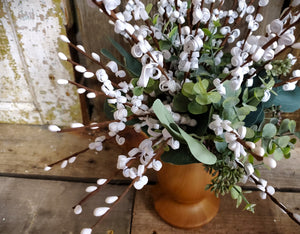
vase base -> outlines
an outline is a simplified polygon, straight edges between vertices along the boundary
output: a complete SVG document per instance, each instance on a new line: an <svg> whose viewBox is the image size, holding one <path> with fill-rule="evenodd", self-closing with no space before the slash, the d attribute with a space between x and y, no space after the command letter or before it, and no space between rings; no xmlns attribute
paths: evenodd
<svg viewBox="0 0 300 234"><path fill-rule="evenodd" d="M220 199L215 197L213 193L209 194L212 196L207 196L200 200L195 202L187 203L180 202L175 200L167 194L162 192L162 189L157 184L152 192L153 196L155 210L164 221L173 226L178 228L189 229L196 228L200 227L209 222L216 216L219 208Z"/></svg>

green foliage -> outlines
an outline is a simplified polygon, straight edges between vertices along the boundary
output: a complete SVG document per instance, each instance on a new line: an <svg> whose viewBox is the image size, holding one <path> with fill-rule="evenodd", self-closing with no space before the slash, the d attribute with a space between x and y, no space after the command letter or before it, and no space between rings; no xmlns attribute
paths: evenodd
<svg viewBox="0 0 300 234"><path fill-rule="evenodd" d="M296 124L294 120L284 119L279 126L272 123L269 123L265 124L262 130L262 147L266 150L267 154L272 155L273 155L274 159L278 161L284 158L289 158L290 156L290 151L293 147L294 149L294 144L296 143L296 139L294 138L291 139L290 135L295 133ZM270 119L274 122L275 122L279 123L279 121L274 121L275 118Z"/></svg>
<svg viewBox="0 0 300 234"><path fill-rule="evenodd" d="M299 103L300 97L300 87L297 86L294 91L285 91L281 88L283 87L277 87L273 89L276 93L278 95L272 95L268 102L264 103L263 108L269 108L273 106L280 106L280 110L287 113L294 112L300 108L300 101Z"/></svg>
<svg viewBox="0 0 300 234"><path fill-rule="evenodd" d="M206 186L206 189L210 190L216 194L216 196L223 195L224 195L230 192L232 187L236 185L240 180L242 176L244 173L242 169L238 167L237 168L233 167L229 167L223 160L218 160L214 165L210 166L206 166L206 170L214 177L209 185Z"/></svg>
<svg viewBox="0 0 300 234"><path fill-rule="evenodd" d="M161 159L162 161L176 165L182 165L194 163L199 163L199 162L191 153L187 145L182 144L179 149L176 150L170 149L162 154Z"/></svg>
<svg viewBox="0 0 300 234"><path fill-rule="evenodd" d="M163 126L166 127L169 132L174 138L179 140L184 143L188 146L189 150L196 160L205 164L206 164L210 165L215 163L216 161L216 156L209 151L201 142L195 139L188 134L175 123L172 117L170 112L167 110L159 99L157 99L153 104L152 108L157 117Z"/></svg>
<svg viewBox="0 0 300 234"><path fill-rule="evenodd" d="M129 53L118 43L114 40L115 39L110 38L109 39L112 44L124 58L124 63L126 64L123 64L114 57L108 50L104 49L101 50L101 53L108 58L113 61L114 61L125 68L128 71L132 73L135 77L139 77L141 73L142 69L142 66L140 62Z"/></svg>

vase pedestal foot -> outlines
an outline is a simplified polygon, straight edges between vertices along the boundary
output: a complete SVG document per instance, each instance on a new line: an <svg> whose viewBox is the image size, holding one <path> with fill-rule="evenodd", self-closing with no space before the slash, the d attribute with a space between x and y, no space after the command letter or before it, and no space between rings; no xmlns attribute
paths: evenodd
<svg viewBox="0 0 300 234"><path fill-rule="evenodd" d="M171 225L175 227L187 229L195 228L200 227L209 222L215 217L218 211L220 199L215 197L216 196L212 193L198 201L188 202L184 202L178 201L174 199L169 195L162 190L159 185L156 185L152 192L153 196L155 210L164 221Z"/></svg>

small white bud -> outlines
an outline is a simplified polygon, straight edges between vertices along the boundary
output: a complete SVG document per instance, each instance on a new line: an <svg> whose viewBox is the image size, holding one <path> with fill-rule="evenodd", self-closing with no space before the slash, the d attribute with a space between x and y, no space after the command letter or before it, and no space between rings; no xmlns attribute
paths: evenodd
<svg viewBox="0 0 300 234"><path fill-rule="evenodd" d="M97 188L97 186L88 186L85 191L89 193L95 191Z"/></svg>
<svg viewBox="0 0 300 234"><path fill-rule="evenodd" d="M65 42L68 43L70 43L70 40L67 38L68 37L64 35L60 35L60 39Z"/></svg>
<svg viewBox="0 0 300 234"><path fill-rule="evenodd" d="M64 53L60 52L59 51L58 55L61 60L67 61L68 58L67 57Z"/></svg>
<svg viewBox="0 0 300 234"><path fill-rule="evenodd" d="M48 171L52 169L51 167L47 166L44 168L44 171Z"/></svg>
<svg viewBox="0 0 300 234"><path fill-rule="evenodd" d="M76 47L82 51L85 52L85 50L83 46L81 45L77 45Z"/></svg>
<svg viewBox="0 0 300 234"><path fill-rule="evenodd" d="M274 187L269 185L270 186L267 186L266 190L270 195L274 195L275 191Z"/></svg>
<svg viewBox="0 0 300 234"><path fill-rule="evenodd" d="M300 42L296 43L294 43L291 47L294 49L300 49Z"/></svg>
<svg viewBox="0 0 300 234"><path fill-rule="evenodd" d="M49 131L54 132L58 132L62 130L58 127L59 126L54 125L49 125L48 128Z"/></svg>
<svg viewBox="0 0 300 234"><path fill-rule="evenodd" d="M277 164L277 163L273 158L269 157L264 157L263 160L264 164L273 169L274 168L276 168Z"/></svg>
<svg viewBox="0 0 300 234"><path fill-rule="evenodd" d="M96 61L100 62L100 56L97 54L93 52L92 51L91 55Z"/></svg>
<svg viewBox="0 0 300 234"><path fill-rule="evenodd" d="M268 63L270 64L266 64L264 68L267 70L272 70L273 67L272 64Z"/></svg>
<svg viewBox="0 0 300 234"><path fill-rule="evenodd" d="M110 208L108 207L97 207L99 208L95 208L93 213L95 217L96 215L97 217L100 216L104 215Z"/></svg>
<svg viewBox="0 0 300 234"><path fill-rule="evenodd" d="M68 162L69 161L65 160L61 163L61 168L65 168L67 166Z"/></svg>
<svg viewBox="0 0 300 234"><path fill-rule="evenodd" d="M76 207L74 209L74 213L78 215L79 214L82 212L82 208L81 205L76 205Z"/></svg>
<svg viewBox="0 0 300 234"><path fill-rule="evenodd" d="M70 82L66 79L59 79L58 78L57 83L61 85L65 85L69 83Z"/></svg>
<svg viewBox="0 0 300 234"><path fill-rule="evenodd" d="M245 142L248 147L253 150L255 147L255 143L251 142L252 141L249 141Z"/></svg>
<svg viewBox="0 0 300 234"><path fill-rule="evenodd" d="M75 68L76 71L82 73L86 72L86 68L81 65L76 65Z"/></svg>
<svg viewBox="0 0 300 234"><path fill-rule="evenodd" d="M75 156L73 157L71 157L68 161L70 164L75 162L76 158Z"/></svg>
<svg viewBox="0 0 300 234"><path fill-rule="evenodd" d="M300 223L300 215L296 213L293 213L293 217Z"/></svg>
<svg viewBox="0 0 300 234"><path fill-rule="evenodd" d="M71 123L71 128L76 128L83 127L85 126L81 123Z"/></svg>
<svg viewBox="0 0 300 234"><path fill-rule="evenodd" d="M106 183L107 179L98 179L97 182L98 185L104 185L102 184Z"/></svg>
<svg viewBox="0 0 300 234"><path fill-rule="evenodd" d="M259 146L255 148L251 151L254 153L258 155L259 156L263 157L265 153L265 150L261 147Z"/></svg>
<svg viewBox="0 0 300 234"><path fill-rule="evenodd" d="M86 78L91 78L95 75L94 74L93 72L87 72L89 71L85 72L84 72L83 76Z"/></svg>
<svg viewBox="0 0 300 234"><path fill-rule="evenodd" d="M86 89L82 88L78 88L77 91L78 94L82 94L86 92Z"/></svg>
<svg viewBox="0 0 300 234"><path fill-rule="evenodd" d="M86 95L88 99L89 98L92 99L96 97L96 94L93 92L91 92Z"/></svg>
<svg viewBox="0 0 300 234"><path fill-rule="evenodd" d="M264 192L260 192L259 194L261 198L261 199L265 200L267 198L267 194Z"/></svg>
<svg viewBox="0 0 300 234"><path fill-rule="evenodd" d="M91 234L92 233L92 229L90 228L85 228L81 230L80 234Z"/></svg>
<svg viewBox="0 0 300 234"><path fill-rule="evenodd" d="M118 196L110 196L106 198L105 201L107 204L111 204L118 200Z"/></svg>

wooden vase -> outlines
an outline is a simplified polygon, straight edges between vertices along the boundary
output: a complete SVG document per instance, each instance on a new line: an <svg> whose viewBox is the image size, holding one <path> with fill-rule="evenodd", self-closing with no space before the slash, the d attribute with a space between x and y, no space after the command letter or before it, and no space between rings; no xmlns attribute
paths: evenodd
<svg viewBox="0 0 300 234"><path fill-rule="evenodd" d="M205 190L205 186L210 183L212 177L204 169L203 165L201 164L175 165L167 163L163 163L162 169L157 173L158 183L153 190L153 197L155 209L161 218L166 222L173 226L186 229L197 228L211 221L216 215L218 211L220 201L212 192Z"/></svg>

